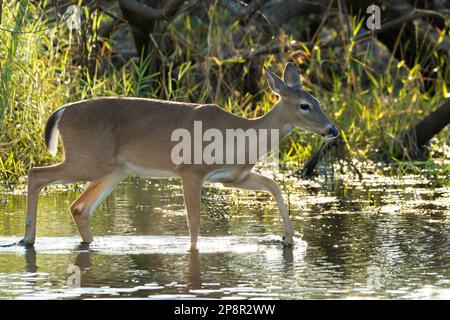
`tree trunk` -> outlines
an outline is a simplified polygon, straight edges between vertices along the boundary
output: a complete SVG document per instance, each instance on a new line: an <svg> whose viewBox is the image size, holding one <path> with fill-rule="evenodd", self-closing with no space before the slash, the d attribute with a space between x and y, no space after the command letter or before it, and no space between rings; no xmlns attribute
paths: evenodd
<svg viewBox="0 0 450 320"><path fill-rule="evenodd" d="M403 148L403 158L416 159L426 159L428 156L428 145L430 140L450 123L450 100L447 100L438 108L427 116L413 127L404 133L403 134L401 139Z"/></svg>

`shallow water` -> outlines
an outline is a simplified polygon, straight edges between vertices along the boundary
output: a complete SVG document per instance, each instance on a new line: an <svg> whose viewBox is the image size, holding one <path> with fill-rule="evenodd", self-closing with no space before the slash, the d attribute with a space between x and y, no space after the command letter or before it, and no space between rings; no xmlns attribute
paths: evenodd
<svg viewBox="0 0 450 320"><path fill-rule="evenodd" d="M291 215L296 233L296 244L292 249L281 246L282 223L274 201L266 194L220 189L221 198L213 198L219 210L228 205L230 217L222 219L211 218L206 207L203 212L199 253L188 253L188 237L180 185L177 180L155 180L129 179L119 186L94 214L92 224L96 241L88 248L79 247L79 238L67 208L80 191L71 189L47 191L41 194L38 215L38 237L34 250L17 247L0 248L0 298L72 298L140 297L160 299L189 298L262 298L266 299L339 298L450 298L450 187L430 188L429 183L416 175L399 179L377 176L365 176L363 182L338 179L327 185L316 182L291 180L289 199ZM0 244L12 243L22 236L25 214L25 194L0 194Z"/></svg>

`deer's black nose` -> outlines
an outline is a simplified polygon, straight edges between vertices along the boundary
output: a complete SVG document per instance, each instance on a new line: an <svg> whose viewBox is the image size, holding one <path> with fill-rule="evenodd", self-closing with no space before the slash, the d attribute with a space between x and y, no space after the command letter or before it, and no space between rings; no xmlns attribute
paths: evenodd
<svg viewBox="0 0 450 320"><path fill-rule="evenodd" d="M328 137L329 136L336 137L340 134L339 133L338 129L334 126L333 126L329 128L327 132Z"/></svg>

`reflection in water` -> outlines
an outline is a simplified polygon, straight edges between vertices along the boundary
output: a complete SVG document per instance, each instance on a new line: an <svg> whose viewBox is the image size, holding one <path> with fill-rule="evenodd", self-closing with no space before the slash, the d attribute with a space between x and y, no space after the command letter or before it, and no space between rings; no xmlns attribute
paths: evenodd
<svg viewBox="0 0 450 320"><path fill-rule="evenodd" d="M36 257L36 252L34 247L30 247L25 249L25 255L26 267L26 271L30 273L34 273L37 272Z"/></svg>
<svg viewBox="0 0 450 320"><path fill-rule="evenodd" d="M199 252L197 251L193 251L189 253L189 284L190 289L200 289L202 284L201 280L200 263Z"/></svg>
<svg viewBox="0 0 450 320"><path fill-rule="evenodd" d="M166 181L131 179L119 187L96 212L93 218L93 230L97 240L90 246L79 245L79 239L67 209L77 192L71 190L46 192L40 200L37 242L35 248L28 249L13 247L0 248L0 297L51 298L117 297L182 298L206 297L211 298L349 298L360 297L383 298L450 298L450 188L429 189L417 176L400 180L368 176L364 183L338 181L326 191L317 183L295 181L290 198L291 215L296 232L296 247L286 248L281 245L282 223L275 204L268 195L233 191L222 191L235 204L230 208L232 219L214 220L204 211L198 252L189 252L186 222L179 182L175 180ZM25 195L7 195L0 207L0 245L16 241L22 233L25 205ZM71 270L79 270L79 287L70 285Z"/></svg>

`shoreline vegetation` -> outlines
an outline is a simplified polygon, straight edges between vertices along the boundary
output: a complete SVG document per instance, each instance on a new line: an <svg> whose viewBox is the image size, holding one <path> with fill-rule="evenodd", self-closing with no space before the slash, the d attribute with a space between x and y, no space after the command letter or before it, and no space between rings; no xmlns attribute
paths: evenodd
<svg viewBox="0 0 450 320"><path fill-rule="evenodd" d="M262 116L277 100L270 92L263 75L263 66L269 67L278 74L288 60L300 67L304 86L321 101L324 110L341 131L342 141L317 160L328 165L332 162L350 166L351 161L383 164L395 174L424 173L439 185L450 186L450 126L446 126L450 95L450 53L449 11L440 11L439 17L431 16L432 9L420 9L421 16L405 21L396 29L367 36L365 11L337 11L332 3L319 13L309 13L304 19L294 16L280 24L268 25L262 17L270 17L271 8L267 8L258 1L249 1L246 11L252 9L256 14L241 16L237 14L242 7L229 5L237 1L167 1L178 4L177 8L163 7L158 1L159 9L141 11L147 13L162 10L165 18L153 17L153 25L147 24L146 42L142 43L142 21L151 17L132 16L133 8L124 7L124 1L100 1L96 4L73 1L62 1L61 7L49 1L40 2L11 0L2 2L0 33L0 174L2 188L18 187L24 180L30 167L59 162L62 152L52 159L45 148L43 134L46 121L52 112L66 103L99 96L131 96L200 103L215 103L226 110L247 118ZM279 158L290 168L299 169L315 157L323 145L320 137L296 130L281 146ZM404 134L441 107L442 113L433 117L441 120L441 127L416 155L405 144ZM413 21L417 26L419 36L428 37L434 41L404 41L405 28ZM79 10L79 28L70 29L67 8L74 3ZM395 50L389 47L387 36L394 37ZM360 165L358 171L364 171L364 165ZM142 6L139 1L128 2ZM407 55L413 49L415 56Z"/></svg>

